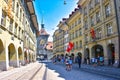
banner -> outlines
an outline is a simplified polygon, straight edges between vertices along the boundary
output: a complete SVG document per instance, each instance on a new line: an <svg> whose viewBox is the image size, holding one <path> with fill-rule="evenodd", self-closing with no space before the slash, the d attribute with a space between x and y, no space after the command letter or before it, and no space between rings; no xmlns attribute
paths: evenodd
<svg viewBox="0 0 120 80"><path fill-rule="evenodd" d="M91 27L90 32L92 39L94 39L96 37L95 34L94 28L92 28Z"/></svg>

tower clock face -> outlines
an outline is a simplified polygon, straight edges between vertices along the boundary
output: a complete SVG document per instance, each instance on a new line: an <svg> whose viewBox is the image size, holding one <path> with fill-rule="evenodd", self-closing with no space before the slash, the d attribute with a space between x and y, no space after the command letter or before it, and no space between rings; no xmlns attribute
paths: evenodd
<svg viewBox="0 0 120 80"><path fill-rule="evenodd" d="M40 45L41 45L45 44L45 40L43 39L40 40Z"/></svg>

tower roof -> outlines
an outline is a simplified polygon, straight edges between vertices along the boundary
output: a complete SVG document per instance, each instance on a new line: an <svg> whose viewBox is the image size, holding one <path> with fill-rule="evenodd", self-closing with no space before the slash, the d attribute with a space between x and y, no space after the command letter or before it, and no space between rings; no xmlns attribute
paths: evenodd
<svg viewBox="0 0 120 80"><path fill-rule="evenodd" d="M44 28L40 28L42 29L40 30L38 35L49 35L45 30Z"/></svg>

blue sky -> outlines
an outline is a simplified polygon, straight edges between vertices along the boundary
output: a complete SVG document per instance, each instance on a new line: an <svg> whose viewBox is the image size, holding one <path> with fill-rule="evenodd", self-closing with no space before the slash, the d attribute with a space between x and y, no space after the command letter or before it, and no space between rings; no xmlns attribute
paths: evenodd
<svg viewBox="0 0 120 80"><path fill-rule="evenodd" d="M68 18L72 11L74 11L74 10L77 6L77 4L78 0L66 0L66 3L68 4L64 5L64 0L35 0L34 3L35 11L36 13L39 26L39 30L41 28L40 23L41 25L42 15L43 17L43 22L45 25L45 29L50 35L50 36L48 40L50 41L54 40L52 38L53 33L57 28L57 26L62 19L63 18Z"/></svg>

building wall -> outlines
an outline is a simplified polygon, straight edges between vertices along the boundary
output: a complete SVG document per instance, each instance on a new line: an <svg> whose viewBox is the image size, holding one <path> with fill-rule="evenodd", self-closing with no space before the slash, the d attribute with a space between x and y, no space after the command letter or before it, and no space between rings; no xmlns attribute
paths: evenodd
<svg viewBox="0 0 120 80"><path fill-rule="evenodd" d="M78 52L81 52L82 54L82 58L84 63L86 58L88 60L90 61L92 58L103 57L104 59L104 64L107 65L112 65L117 67L119 62L119 45L118 32L118 28L116 16L119 18L119 15L116 15L115 7L115 3L114 2L116 1L117 10L118 14L120 12L119 9L120 8L118 3L120 3L118 0L88 0L90 1L83 0L79 0L78 5L82 6L78 10L76 9L70 14L68 20L67 18L66 22L69 26L68 25L69 35L69 40L74 43L74 47L72 51L69 53L74 53L76 56ZM82 34L83 35L76 37L77 31L78 31L79 34L82 30ZM59 38L56 38L56 43L59 43ZM61 22L60 22L57 27L61 28ZM82 41L82 46L80 46L80 41ZM54 36L58 36L62 33L58 33L57 35ZM81 27L81 31L79 31L77 30L80 29ZM62 45L58 45L59 48ZM78 24L79 20L81 23ZM54 52L57 53L58 51ZM94 2L97 1L99 2ZM119 21L118 22L119 24Z"/></svg>
<svg viewBox="0 0 120 80"><path fill-rule="evenodd" d="M87 27L88 28L84 27L84 38L85 38L87 34L88 36L88 40L84 39L82 39L86 41L83 41L88 43L84 43L85 50L87 48L89 48L90 58L90 60L93 56L91 55L94 54L94 51L92 51L92 47L96 45L101 45L103 49L104 58L106 66L109 62L109 56L110 52L108 50L108 45L110 44L114 44L115 50L112 52L115 52L115 58L114 65L117 64L118 64L118 57L117 57L119 53L117 47L118 49L118 44L117 46L118 41L118 37L117 34L118 36L117 30L116 19L115 15L116 16L115 12L114 1L110 0L103 0L105 1L98 0L101 2L95 3L95 1L90 2L92 1L85 2L87 1L83 1L83 4L81 1L80 5L84 7L82 7L84 15L83 16L83 22L86 22L87 20ZM91 37L90 31L92 26L92 28L94 28L95 33L96 37L97 38L93 39ZM108 24L110 24L112 32L110 33L108 33ZM109 12L107 16L107 13L105 12L106 10L106 6L110 6L109 7L108 13L110 10L110 14ZM97 15L98 11L100 14L100 15L98 18ZM92 21L91 17L93 17L93 26L92 23L91 21ZM90 6L90 3L92 3L92 6ZM85 9L86 7L86 11ZM85 23L84 24L85 26ZM114 42L115 41L117 42ZM85 53L84 54L85 56Z"/></svg>
<svg viewBox="0 0 120 80"><path fill-rule="evenodd" d="M0 45L2 45L0 49L0 69L3 70L8 70L10 66L11 67L16 67L20 66L20 63L24 64L25 62L25 58L24 51L25 51L24 47L26 47L24 42L25 40L27 44L28 43L32 45L27 47L28 48L31 55L35 55L34 51L37 51L34 49L36 48L31 46L35 46L35 42L36 36L35 38L35 33L32 33L34 32L30 30L30 26L28 26L28 29L27 26L24 22L29 22L26 24L30 25L31 24L28 20L27 15L24 9L24 7L21 3L20 0L14 0L13 5L13 7L8 4L12 4L9 2L4 1L6 0L0 0L0 3L3 5L0 5ZM27 39L29 39L27 42L25 38L26 37L25 33L29 33L27 35ZM28 32L29 31L25 31L25 27L30 31Z"/></svg>

